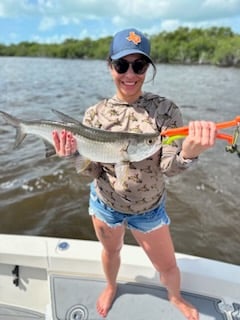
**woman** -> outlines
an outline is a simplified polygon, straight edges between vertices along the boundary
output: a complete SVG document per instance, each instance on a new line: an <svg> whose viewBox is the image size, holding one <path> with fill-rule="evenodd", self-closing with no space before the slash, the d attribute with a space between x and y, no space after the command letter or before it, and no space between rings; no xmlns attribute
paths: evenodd
<svg viewBox="0 0 240 320"><path fill-rule="evenodd" d="M169 300L185 315L186 319L195 320L199 319L197 310L182 298L180 291L180 273L176 263L173 244L169 230L170 220L165 210L165 194L164 175L173 176L183 171L194 163L200 154L214 145L216 133L215 123L203 121L189 122L189 134L182 143L176 142L170 145L163 145L160 151L149 158L142 161L129 164L126 177L122 180L117 179L114 164L91 163L85 173L91 175L94 179L91 185L89 208L97 238L103 244L102 259L103 268L106 278L106 286L97 302L97 310L101 316L106 317L116 295L117 287L117 276L120 265L120 252L123 245L125 227L129 228L137 242L143 249L160 275L161 283L167 288ZM154 94L143 92L142 88L148 68L152 65L155 76L156 68L150 56L150 42L142 33L135 29L127 29L119 32L115 35L111 44L108 61L109 69L116 87L116 93L112 98L101 101L87 110L83 119L86 125L112 131L147 132L161 131L169 127L178 127L183 125L182 118L179 108L169 100ZM76 142L70 133L62 132L61 137L54 131L53 136L57 153L61 156L73 154L76 149Z"/></svg>

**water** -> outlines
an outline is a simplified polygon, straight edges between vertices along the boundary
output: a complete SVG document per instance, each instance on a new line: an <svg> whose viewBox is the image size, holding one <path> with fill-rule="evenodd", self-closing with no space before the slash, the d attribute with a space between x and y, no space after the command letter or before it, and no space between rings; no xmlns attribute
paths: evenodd
<svg viewBox="0 0 240 320"><path fill-rule="evenodd" d="M73 161L58 158L45 159L43 142L33 137L28 137L19 150L12 150L16 131L0 118L0 233L6 233L63 237L96 240L92 224L87 212L89 187L90 180L76 174ZM225 153L225 141L217 141L216 146L201 156L197 166L176 177L167 179L168 198L167 209L172 221L171 229L176 251L207 257L233 263L240 264L240 202L239 198L240 174L240 160L236 154ZM114 93L114 86L104 61L95 61L17 58L0 58L0 109L26 119L54 119L55 115L51 111L51 107L60 110L81 120L85 109L96 102ZM229 120L240 114L240 69L222 69L211 66L179 66L157 65L158 72L154 82L148 82L145 86L145 90L151 91L174 100L181 108L185 123L193 119L207 119L219 122ZM131 244L136 243L128 231L124 242Z"/></svg>

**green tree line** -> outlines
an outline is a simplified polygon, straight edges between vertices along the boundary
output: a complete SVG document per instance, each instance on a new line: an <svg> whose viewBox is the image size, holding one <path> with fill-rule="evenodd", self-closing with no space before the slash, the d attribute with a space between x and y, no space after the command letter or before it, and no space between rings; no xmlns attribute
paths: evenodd
<svg viewBox="0 0 240 320"><path fill-rule="evenodd" d="M231 28L223 27L213 27L206 29L181 27L173 32L168 32L164 31L150 37L152 48L151 55L156 63L189 64L213 64L221 66L231 66L240 67L240 35L232 32ZM109 47L112 37L107 37L96 40L86 38L82 40L68 39L61 43L43 44L35 42L21 42L18 44L5 45L0 43L0 56L41 57L66 58L73 59L106 59Z"/></svg>

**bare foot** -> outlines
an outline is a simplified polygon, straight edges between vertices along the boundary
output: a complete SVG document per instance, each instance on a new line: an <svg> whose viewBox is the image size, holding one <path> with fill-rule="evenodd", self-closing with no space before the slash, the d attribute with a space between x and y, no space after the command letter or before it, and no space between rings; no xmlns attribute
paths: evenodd
<svg viewBox="0 0 240 320"><path fill-rule="evenodd" d="M116 294L117 289L117 285L116 287L107 286L103 291L99 297L97 301L97 310L99 314L103 317L106 317L108 312L111 307Z"/></svg>
<svg viewBox="0 0 240 320"><path fill-rule="evenodd" d="M181 297L177 298L175 297L171 297L170 299L169 297L170 302L177 308L181 311L186 318L186 319L191 320L199 320L199 316L198 312L196 308Z"/></svg>

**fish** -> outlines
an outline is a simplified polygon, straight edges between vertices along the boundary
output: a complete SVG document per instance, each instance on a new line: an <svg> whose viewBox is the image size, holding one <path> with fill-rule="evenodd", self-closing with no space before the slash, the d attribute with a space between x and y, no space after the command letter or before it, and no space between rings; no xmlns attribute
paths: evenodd
<svg viewBox="0 0 240 320"><path fill-rule="evenodd" d="M60 131L65 130L72 133L76 140L77 148L77 154L81 157L81 161L78 160L77 171L80 172L84 170L90 162L97 162L109 164L114 164L120 166L132 162L138 162L148 158L161 149L161 137L159 132L147 133L137 133L122 131L109 131L87 126L81 122L63 113L53 109L52 111L62 119L61 121L49 120L23 120L0 110L0 114L8 124L16 128L16 139L14 144L14 148L18 148L21 144L27 135L34 135L42 139L45 145L45 153L46 157L50 157L56 153L52 136L52 132L55 130Z"/></svg>

